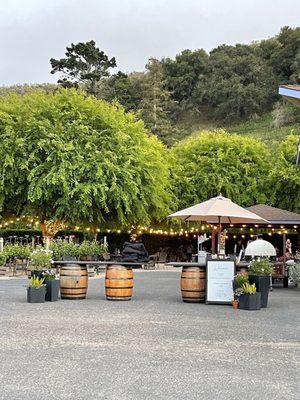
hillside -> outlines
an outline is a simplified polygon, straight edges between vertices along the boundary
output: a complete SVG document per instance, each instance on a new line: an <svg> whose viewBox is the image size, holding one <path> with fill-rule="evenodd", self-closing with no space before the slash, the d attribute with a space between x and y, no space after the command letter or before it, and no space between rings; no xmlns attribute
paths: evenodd
<svg viewBox="0 0 300 400"><path fill-rule="evenodd" d="M253 137L259 139L263 140L265 142L271 143L275 141L279 141L283 139L291 133L298 134L300 135L300 122L278 128L272 127L272 117L271 113L267 113L261 117L256 120L252 120L244 121L238 124L226 127L226 130L231 133L236 133Z"/></svg>

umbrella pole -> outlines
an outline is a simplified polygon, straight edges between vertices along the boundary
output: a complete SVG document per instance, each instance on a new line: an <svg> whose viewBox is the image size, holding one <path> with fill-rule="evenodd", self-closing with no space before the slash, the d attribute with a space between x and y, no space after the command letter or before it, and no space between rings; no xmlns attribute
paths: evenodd
<svg viewBox="0 0 300 400"><path fill-rule="evenodd" d="M219 215L218 220L218 248L217 246L218 252L217 250L218 257L220 254L220 247L221 231L221 219Z"/></svg>

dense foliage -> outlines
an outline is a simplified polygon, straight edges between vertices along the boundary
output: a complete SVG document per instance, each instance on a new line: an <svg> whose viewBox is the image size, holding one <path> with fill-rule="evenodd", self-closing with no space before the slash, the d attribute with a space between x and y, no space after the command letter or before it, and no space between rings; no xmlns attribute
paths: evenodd
<svg viewBox="0 0 300 400"><path fill-rule="evenodd" d="M39 217L42 222L49 220L74 222L79 221L86 221L109 225L122 225L160 219L168 213L171 196L168 191L169 179L168 164L163 146L156 137L148 137L142 121L136 121L133 115L125 113L121 107L107 103L73 90L62 89L53 93L47 94L39 91L24 95L10 95L0 99L0 137L1 141L0 156L2 161L0 165L0 214L16 214L31 213ZM58 223L56 230L62 229Z"/></svg>
<svg viewBox="0 0 300 400"><path fill-rule="evenodd" d="M229 134L223 131L203 132L180 143L173 148L174 165L173 170L174 175L173 184L180 203L180 207L187 207L214 196L221 192L225 196L230 198L242 206L249 206L258 203L263 203L268 199L267 194L268 189L265 184L269 169L269 153L264 144L253 139Z"/></svg>
<svg viewBox="0 0 300 400"><path fill-rule="evenodd" d="M276 206L288 210L298 212L300 213L300 168L295 164L298 141L299 141L299 136L291 135L284 141L277 145L273 158L272 168L271 168L268 182L268 186L272 188L272 203Z"/></svg>
<svg viewBox="0 0 300 400"><path fill-rule="evenodd" d="M205 122L212 122L216 124L231 124L236 121L243 121L247 119L254 119L273 108L275 102L280 98L278 94L278 84L293 84L300 83L300 28L283 27L277 36L260 42L255 42L248 45L243 44L218 46L208 54L203 49L191 50L184 50L173 59L167 57L160 60L150 59L144 72L126 75L119 73L101 81L95 91L96 95L109 101L116 99L128 110L140 110L148 128L154 133L158 134L166 144L171 144L180 137L186 136L196 127Z"/></svg>
<svg viewBox="0 0 300 400"><path fill-rule="evenodd" d="M85 43L81 42L73 44L66 48L65 58L58 59L51 58L50 62L52 69L51 74L60 73L61 77L57 82L64 87L74 87L78 88L80 84L85 84L90 93L95 93L96 83L100 81L103 77L109 76L109 69L116 67L116 61L113 56L110 60L107 55L97 47L95 42L92 40Z"/></svg>

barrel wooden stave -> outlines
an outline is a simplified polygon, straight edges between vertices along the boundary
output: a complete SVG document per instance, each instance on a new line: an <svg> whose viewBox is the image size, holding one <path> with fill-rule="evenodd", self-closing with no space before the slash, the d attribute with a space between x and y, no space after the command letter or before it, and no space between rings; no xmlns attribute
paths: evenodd
<svg viewBox="0 0 300 400"><path fill-rule="evenodd" d="M60 287L61 299L67 299L76 300L85 299L87 291L88 285L88 275L86 266L82 266L77 264L68 264L61 267L60 274Z"/></svg>
<svg viewBox="0 0 300 400"><path fill-rule="evenodd" d="M198 267L192 266L190 267L183 267L181 277L181 287L182 299L184 302L195 303L205 302L206 278L206 272L205 267Z"/></svg>
<svg viewBox="0 0 300 400"><path fill-rule="evenodd" d="M110 265L112 266L107 266L106 271L105 282L106 296L107 300L119 301L130 300L132 296L134 283L133 280L133 272L131 267L118 265Z"/></svg>

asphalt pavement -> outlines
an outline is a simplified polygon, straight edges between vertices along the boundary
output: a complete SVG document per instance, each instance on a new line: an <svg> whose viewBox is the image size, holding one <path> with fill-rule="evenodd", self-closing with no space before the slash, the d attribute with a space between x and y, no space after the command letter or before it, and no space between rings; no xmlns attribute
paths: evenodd
<svg viewBox="0 0 300 400"><path fill-rule="evenodd" d="M183 399L226 400L291 400L299 398L299 320L300 291L293 289L276 288L270 293L269 308L258 311L233 310L232 306L196 304L187 304L182 302L179 288L180 272L176 271L135 271L135 284L133 300L126 302L112 302L105 299L103 276L95 279L90 279L87 299L79 301L61 300L55 303L27 304L25 279L0 279L0 399L7 400L105 400Z"/></svg>

